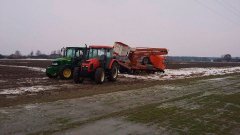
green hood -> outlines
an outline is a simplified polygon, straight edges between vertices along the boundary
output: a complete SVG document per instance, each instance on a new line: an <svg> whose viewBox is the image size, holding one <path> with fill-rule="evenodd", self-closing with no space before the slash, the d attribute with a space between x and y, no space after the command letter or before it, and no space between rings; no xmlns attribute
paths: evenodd
<svg viewBox="0 0 240 135"><path fill-rule="evenodd" d="M62 58L58 58L53 60L53 62L58 62L60 64L67 64L72 62L71 58L63 57Z"/></svg>

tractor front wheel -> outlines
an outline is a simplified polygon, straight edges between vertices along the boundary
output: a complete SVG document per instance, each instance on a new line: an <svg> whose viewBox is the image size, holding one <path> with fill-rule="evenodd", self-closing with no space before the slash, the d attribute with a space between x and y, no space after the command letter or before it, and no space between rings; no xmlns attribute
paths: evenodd
<svg viewBox="0 0 240 135"><path fill-rule="evenodd" d="M105 72L103 68L97 68L95 74L95 82L98 84L102 84L104 82L105 78Z"/></svg>
<svg viewBox="0 0 240 135"><path fill-rule="evenodd" d="M66 79L64 80L71 79L73 74L72 72L72 69L68 66L63 67L60 71L60 74L59 75L61 79Z"/></svg>
<svg viewBox="0 0 240 135"><path fill-rule="evenodd" d="M116 81L118 76L118 72L119 68L118 69L118 64L116 62L112 64L112 67L109 73L109 80L112 81Z"/></svg>
<svg viewBox="0 0 240 135"><path fill-rule="evenodd" d="M74 68L73 77L74 82L78 84L79 83L83 83L84 79L83 77L80 77L79 67L75 67L77 68Z"/></svg>

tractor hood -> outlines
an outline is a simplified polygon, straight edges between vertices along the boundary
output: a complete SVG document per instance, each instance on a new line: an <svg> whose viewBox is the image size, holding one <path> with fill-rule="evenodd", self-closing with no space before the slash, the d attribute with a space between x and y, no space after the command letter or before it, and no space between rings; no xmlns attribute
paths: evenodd
<svg viewBox="0 0 240 135"><path fill-rule="evenodd" d="M62 61L71 61L71 58L66 58L62 57L64 58L58 58L52 61L59 61L57 62Z"/></svg>
<svg viewBox="0 0 240 135"><path fill-rule="evenodd" d="M52 61L53 65L58 65L67 64L71 63L72 59L71 61L71 58L70 58L62 57L64 58L59 58L55 59Z"/></svg>

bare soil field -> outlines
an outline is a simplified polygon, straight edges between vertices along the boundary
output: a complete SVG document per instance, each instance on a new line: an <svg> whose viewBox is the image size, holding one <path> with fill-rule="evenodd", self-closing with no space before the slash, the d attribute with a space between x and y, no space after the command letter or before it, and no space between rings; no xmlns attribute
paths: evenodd
<svg viewBox="0 0 240 135"><path fill-rule="evenodd" d="M147 80L143 81L139 79L122 76L119 77L118 81L113 83L108 81L104 84L100 86L91 81L85 81L83 85L74 84L72 80L67 80L51 79L47 78L43 70L49 65L51 64L51 60L0 60L0 72L1 70L0 79L0 106L8 106L27 103L54 101L62 99L76 98L80 97L112 92L117 91L121 91L142 88L152 86L156 84L174 83L174 81L170 82L168 80L160 82L156 80ZM185 68L193 66L200 67L227 67L232 64L233 67L238 65L239 63L202 63L180 63L176 64L168 64L171 69Z"/></svg>
<svg viewBox="0 0 240 135"><path fill-rule="evenodd" d="M236 134L240 130L239 111L240 68L240 63L173 63L168 65L168 73L159 75L139 76L120 75L117 81L113 83L107 81L101 85L97 85L91 81L86 81L82 84L74 84L72 80L68 80L50 79L45 76L44 68L52 62L48 60L0 60L0 134L189 134L222 134ZM165 76L169 73L172 74L170 79ZM165 77L165 80L160 80L159 77ZM195 69L200 71L191 73ZM205 73L208 76L201 76ZM188 120L186 116L191 116ZM190 74L186 71L191 70Z"/></svg>

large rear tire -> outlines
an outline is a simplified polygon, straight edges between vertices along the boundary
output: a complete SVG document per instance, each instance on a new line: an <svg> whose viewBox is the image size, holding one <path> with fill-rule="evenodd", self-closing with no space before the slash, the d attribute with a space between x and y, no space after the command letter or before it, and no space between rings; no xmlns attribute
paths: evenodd
<svg viewBox="0 0 240 135"><path fill-rule="evenodd" d="M75 83L80 84L78 83L83 83L84 79L84 78L80 76L80 74L79 69L80 71L79 67L75 67L74 70L73 75L73 79Z"/></svg>
<svg viewBox="0 0 240 135"><path fill-rule="evenodd" d="M64 66L60 71L59 75L61 79L67 80L72 78L73 74L73 72L70 66Z"/></svg>
<svg viewBox="0 0 240 135"><path fill-rule="evenodd" d="M118 77L118 72L119 68L117 63L115 61L112 65L112 67L109 73L109 80L112 81L116 81Z"/></svg>
<svg viewBox="0 0 240 135"><path fill-rule="evenodd" d="M95 82L98 84L102 84L105 80L105 72L103 68L97 68L95 74Z"/></svg>

